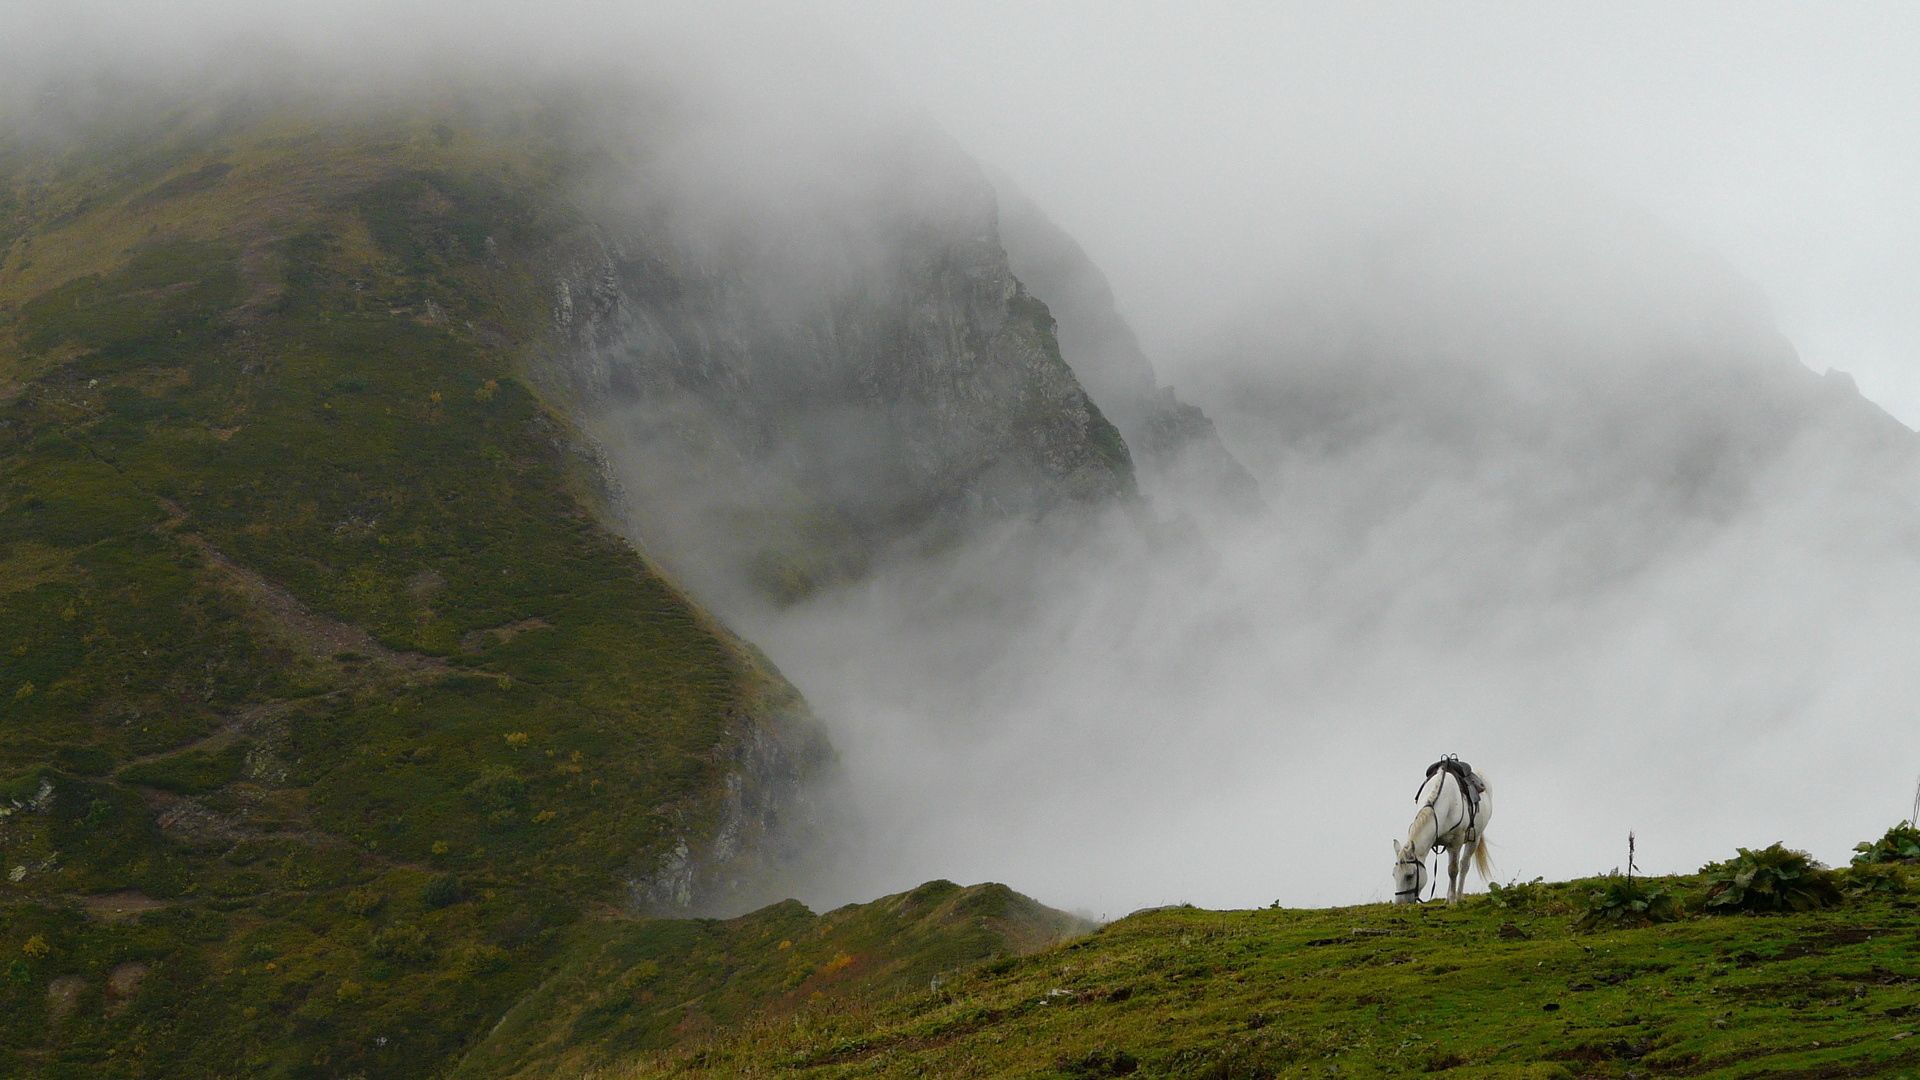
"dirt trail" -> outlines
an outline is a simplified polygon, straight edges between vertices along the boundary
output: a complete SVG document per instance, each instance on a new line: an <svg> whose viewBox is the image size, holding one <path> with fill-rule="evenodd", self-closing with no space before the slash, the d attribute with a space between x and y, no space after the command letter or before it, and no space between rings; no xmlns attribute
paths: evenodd
<svg viewBox="0 0 1920 1080"><path fill-rule="evenodd" d="M196 533L172 530L176 538L199 551L222 580L245 596L314 659L330 660L342 653L353 653L380 667L417 675L438 676L452 670L444 660L424 654L394 650L380 643L365 630L314 611L281 586L237 562Z"/></svg>
<svg viewBox="0 0 1920 1080"><path fill-rule="evenodd" d="M133 889L113 893L76 896L70 898L87 912L89 916L109 922L130 921L147 912L168 908L168 902L150 897Z"/></svg>
<svg viewBox="0 0 1920 1080"><path fill-rule="evenodd" d="M162 829L190 843L236 844L245 840L279 840L295 842L314 849L350 851L361 862L386 869L403 868L432 874L435 868L423 863L396 858L369 850L345 838L307 826L291 824L284 827L267 827L250 822L240 815L214 810L197 799L158 790L142 788L140 793L155 813L155 822Z"/></svg>

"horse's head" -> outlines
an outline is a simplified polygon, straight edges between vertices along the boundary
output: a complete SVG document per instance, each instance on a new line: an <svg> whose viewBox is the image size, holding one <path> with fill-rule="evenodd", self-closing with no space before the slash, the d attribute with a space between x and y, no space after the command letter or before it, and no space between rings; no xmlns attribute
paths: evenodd
<svg viewBox="0 0 1920 1080"><path fill-rule="evenodd" d="M1394 904L1417 903L1427 883L1428 873L1424 862L1409 844L1396 841L1393 845L1396 861L1394 866L1393 877L1395 887Z"/></svg>

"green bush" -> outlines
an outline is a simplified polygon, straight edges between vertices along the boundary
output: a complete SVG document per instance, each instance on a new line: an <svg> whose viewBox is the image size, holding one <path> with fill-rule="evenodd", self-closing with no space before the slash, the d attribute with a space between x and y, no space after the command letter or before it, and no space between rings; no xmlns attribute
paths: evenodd
<svg viewBox="0 0 1920 1080"><path fill-rule="evenodd" d="M1737 858L1702 867L1707 879L1706 907L1710 911L1805 911L1828 906L1841 900L1841 893L1836 875L1805 853L1785 848L1779 841L1762 850L1739 849Z"/></svg>
<svg viewBox="0 0 1920 1080"><path fill-rule="evenodd" d="M1896 862L1858 862L1840 873L1842 888L1850 896L1890 896L1903 894L1913 891L1915 884L1916 868Z"/></svg>
<svg viewBox="0 0 1920 1080"><path fill-rule="evenodd" d="M1590 895L1585 909L1575 923L1582 929L1637 927L1676 920L1683 914L1677 899L1666 890L1643 879L1633 879L1618 875L1610 875Z"/></svg>
<svg viewBox="0 0 1920 1080"><path fill-rule="evenodd" d="M374 934L370 940L371 951L375 957L396 963L414 965L427 963L434 959L437 953L425 932L418 926L402 923L389 927Z"/></svg>
<svg viewBox="0 0 1920 1080"><path fill-rule="evenodd" d="M1857 844L1854 849L1856 853L1851 860L1854 865L1882 863L1920 861L1920 829L1908 821L1903 821L1889 829L1883 837L1876 841Z"/></svg>
<svg viewBox="0 0 1920 1080"><path fill-rule="evenodd" d="M456 875L450 873L440 875L431 880L422 890L421 899L423 904L430 909L444 908L460 901L464 898L464 890L460 881Z"/></svg>
<svg viewBox="0 0 1920 1080"><path fill-rule="evenodd" d="M512 769L496 766L490 766L482 770L478 777L466 786L465 794L476 807L484 811L494 812L511 811L525 798L526 784Z"/></svg>

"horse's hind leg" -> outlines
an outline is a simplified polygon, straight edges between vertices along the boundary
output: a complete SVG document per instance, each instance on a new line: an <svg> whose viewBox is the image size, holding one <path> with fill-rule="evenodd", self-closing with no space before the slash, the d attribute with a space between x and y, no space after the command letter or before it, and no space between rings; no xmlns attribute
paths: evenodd
<svg viewBox="0 0 1920 1080"><path fill-rule="evenodd" d="M1447 848L1448 862L1447 869L1449 880L1449 888L1447 900L1450 905L1457 901L1459 894L1459 887L1460 849L1454 848Z"/></svg>
<svg viewBox="0 0 1920 1080"><path fill-rule="evenodd" d="M1473 857L1477 842L1472 840L1464 841L1460 849L1458 864L1459 866L1458 876L1454 883L1455 895L1457 899L1464 894L1464 884L1470 873Z"/></svg>

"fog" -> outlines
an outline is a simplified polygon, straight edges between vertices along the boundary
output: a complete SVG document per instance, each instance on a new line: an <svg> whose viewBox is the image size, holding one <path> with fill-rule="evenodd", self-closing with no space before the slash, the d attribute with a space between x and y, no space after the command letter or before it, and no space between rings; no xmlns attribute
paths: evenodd
<svg viewBox="0 0 1920 1080"><path fill-rule="evenodd" d="M1313 280L1330 253L1347 253L1446 200L1581 189L1652 215L1759 284L1809 366L1852 371L1868 394L1911 424L1920 424L1920 318L1910 300L1920 214L1903 195L1920 181L1920 148L1907 115L1920 83L1920 14L1899 3L1624 3L1593 11L1499 2L1424 8L1378 4L1208 3L1179 8L1082 0L1036 6L996 0L953 8L840 1L834 26L876 69L923 103L970 148L1011 175L1090 249L1165 371L1177 379L1192 337L1268 296L1275 281Z"/></svg>
<svg viewBox="0 0 1920 1080"><path fill-rule="evenodd" d="M1188 386L1206 392L1229 443L1260 479L1269 511L1251 518L1201 509L1200 545L1144 542L1113 521L1095 543L1076 530L1053 544L1016 535L746 624L829 717L876 835L835 887L863 895L933 874L1005 877L1043 897L1111 915L1146 904L1346 903L1387 899L1385 838L1404 830L1422 767L1455 752L1482 768L1500 792L1491 845L1500 879L1589 875L1620 864L1627 831L1637 830L1642 869L1683 872L1742 846L1784 838L1832 861L1904 813L1916 766L1908 705L1920 682L1902 660L1920 630L1911 600L1920 584L1920 487L1911 435L1839 382L1808 374L1754 316L1743 289L1719 296L1711 261L1674 304L1674 261L1643 281L1577 258L1578 278L1544 277L1533 250L1466 257L1446 240L1374 279L1375 296L1352 300L1344 350L1326 355L1327 328L1246 330ZM1675 254L1646 239L1615 254L1632 265Z"/></svg>
<svg viewBox="0 0 1920 1080"><path fill-rule="evenodd" d="M1069 229L1102 265L1162 376L1211 411L1272 509L1253 523L1208 516L1202 551L1088 549L1079 535L1022 577L1012 540L974 550L973 563L905 573L749 626L832 720L878 834L842 891L867 894L927 876L1002 877L1045 898L1108 914L1151 903L1335 903L1386 897L1382 838L1403 831L1419 769L1441 753L1458 752L1485 769L1501 792L1492 848L1502 878L1596 873L1620 863L1626 831L1637 830L1643 868L1686 871L1739 845L1785 839L1833 862L1906 811L1919 756L1911 723L1916 461L1892 422L1804 370L1846 369L1899 416L1918 417L1907 248L1920 221L1895 194L1916 177L1920 146L1903 119L1916 24L1892 9L1639 8L1596 19L1518 9L1143 8L1002 6L961 16L861 14L847 23L869 58Z"/></svg>
<svg viewBox="0 0 1920 1080"><path fill-rule="evenodd" d="M900 188L964 200L979 181L876 180L860 139L939 129L1063 225L1101 266L1163 380L1207 409L1260 486L1265 508L1251 515L1149 484L1149 504L978 527L965 543L876 562L866 577L775 607L701 562L703 517L691 506L635 529L805 692L840 752L843 836L803 892L814 904L863 899L935 877L1002 880L1047 902L1106 916L1153 904L1335 904L1386 899L1389 839L1404 833L1422 768L1449 752L1480 766L1499 793L1491 849L1501 879L1594 874L1619 864L1632 828L1645 871L1678 871L1777 838L1834 862L1907 812L1920 753L1909 710L1920 691L1920 467L1913 436L1824 370L1845 369L1894 416L1920 420L1920 320L1909 291L1920 275L1920 145L1904 114L1919 89L1920 16L1897 7L1647 6L1589 16L1516 5L1437 9L1247 5L898 5L837 0L823 8L573 5L530 16L513 7L319 6L260 16L234 4L21 8L0 26L37 72L83 62L198 79L245 39L319 58L366 91L423 93L456 57L462 76L633 70L706 105L649 160L690 250L734 253L754 222L791 230L752 256L761 301L887 292L885 238L862 237L857 214ZM656 450L610 435L636 475ZM889 452L875 444L848 459L853 480ZM695 499L689 482L646 495ZM922 198L888 207L938 217Z"/></svg>
<svg viewBox="0 0 1920 1080"><path fill-rule="evenodd" d="M1846 369L1897 416L1919 418L1909 250L1920 220L1896 194L1920 176L1920 144L1904 120L1917 23L1895 8L1646 7L1590 18L1504 6L1471 10L1001 5L961 16L860 11L843 22L868 59L1067 227L1103 267L1163 377L1208 408L1260 483L1272 513L1251 523L1203 513L1205 544L1184 554L1088 546L1078 533L1023 577L1015 540L974 549L971 562L909 572L749 625L834 724L877 835L841 888L850 897L930 876L1001 877L1046 898L1109 914L1150 903L1335 903L1386 897L1382 837L1402 832L1421 767L1450 751L1481 765L1501 791L1492 849L1502 878L1596 873L1617 865L1632 828L1646 869L1686 871L1739 845L1785 839L1833 862L1906 811L1920 754L1909 718L1916 576L1915 461L1902 431L1813 370Z"/></svg>

